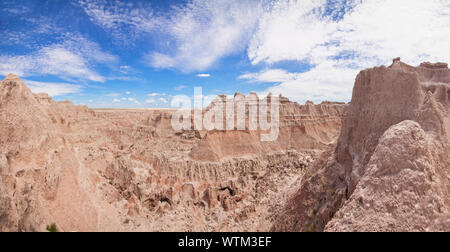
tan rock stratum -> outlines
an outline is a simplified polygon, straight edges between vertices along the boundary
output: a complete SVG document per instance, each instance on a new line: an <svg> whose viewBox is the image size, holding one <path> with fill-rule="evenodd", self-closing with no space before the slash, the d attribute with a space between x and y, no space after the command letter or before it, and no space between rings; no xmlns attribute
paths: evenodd
<svg viewBox="0 0 450 252"><path fill-rule="evenodd" d="M397 58L390 67L379 67L362 71L357 77L353 92L353 97L347 112L339 139L335 148L331 148L308 170L275 222L271 230L293 231L450 231L450 71L445 63L424 63L416 68L403 63Z"/></svg>
<svg viewBox="0 0 450 252"><path fill-rule="evenodd" d="M330 103L299 105L282 97L281 106L282 131L279 140L273 143L261 143L257 131L198 132L194 130L174 131L171 126L172 110L141 109L93 110L67 102L55 102L47 94L33 94L17 76L8 75L0 85L0 231L45 231L46 227L54 223L59 231L262 231L270 229L274 210L281 207L281 198L286 188L300 177L303 169L309 165L322 150L337 139L347 104Z"/></svg>
<svg viewBox="0 0 450 252"><path fill-rule="evenodd" d="M450 231L450 71L445 63L424 63L417 67L408 66L396 58L391 66L364 70L357 76L351 104L326 102L316 105L310 102L300 105L280 96L280 132L277 141L261 142L259 130L204 131L190 130L174 131L170 125L174 109L92 109L67 102L55 102L47 94L33 94L16 75L8 75L0 84L0 231L44 231L53 223L59 231L384 231Z"/></svg>

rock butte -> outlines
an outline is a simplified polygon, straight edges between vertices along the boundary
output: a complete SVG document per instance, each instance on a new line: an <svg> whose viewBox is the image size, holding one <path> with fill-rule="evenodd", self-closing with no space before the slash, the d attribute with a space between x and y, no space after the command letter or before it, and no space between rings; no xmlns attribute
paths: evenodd
<svg viewBox="0 0 450 252"><path fill-rule="evenodd" d="M434 64L424 63L416 68L403 63L397 58L390 67L380 67L364 70L357 76L353 92L353 97L348 109L336 147L325 152L319 160L305 172L310 176L303 176L295 192L288 200L274 223L272 230L285 231L450 231L450 91L450 71L447 64L441 63Z"/></svg>
<svg viewBox="0 0 450 252"><path fill-rule="evenodd" d="M173 131L170 122L174 110L142 109L90 109L84 106L75 106L68 101L55 103L47 94L33 94L17 76L9 74L0 84L0 231L45 231L47 226L54 223L59 231L382 231L450 231L450 161L449 157L450 127L450 71L445 63L423 63L418 67L409 66L396 59L390 67L380 67L362 71L357 77L350 105L330 102L298 104L280 96L280 135L276 142L260 142L259 131Z"/></svg>

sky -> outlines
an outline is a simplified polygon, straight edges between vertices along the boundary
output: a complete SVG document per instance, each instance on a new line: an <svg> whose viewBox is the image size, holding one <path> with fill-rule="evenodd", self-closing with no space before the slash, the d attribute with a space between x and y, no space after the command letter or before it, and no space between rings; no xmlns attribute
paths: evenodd
<svg viewBox="0 0 450 252"><path fill-rule="evenodd" d="M170 107L172 97L179 95L193 96L195 87L202 87L203 94L208 100L219 94L233 95L236 91L247 95L252 90L264 96L270 92L276 95L281 94L297 102L350 101L355 78L360 70L378 65L390 65L394 57L401 57L403 62L414 65L424 62L450 62L450 1L446 0L260 0L191 0L187 1L175 0L134 1L82 0L56 1L52 0L1 0L0 6L0 78L12 73L19 75L34 93L46 92L57 101L70 100L74 103L91 107L125 108Z"/></svg>

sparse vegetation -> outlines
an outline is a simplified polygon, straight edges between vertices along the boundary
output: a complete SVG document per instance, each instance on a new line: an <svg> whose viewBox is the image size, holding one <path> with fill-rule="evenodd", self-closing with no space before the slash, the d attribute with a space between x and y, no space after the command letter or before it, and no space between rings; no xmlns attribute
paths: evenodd
<svg viewBox="0 0 450 252"><path fill-rule="evenodd" d="M58 231L57 227L55 223L51 223L53 224L47 226L46 229L48 232L58 232Z"/></svg>

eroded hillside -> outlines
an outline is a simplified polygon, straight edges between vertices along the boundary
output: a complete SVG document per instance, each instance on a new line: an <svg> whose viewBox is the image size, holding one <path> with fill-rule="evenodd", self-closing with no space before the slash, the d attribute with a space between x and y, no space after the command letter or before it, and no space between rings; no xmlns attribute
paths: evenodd
<svg viewBox="0 0 450 252"><path fill-rule="evenodd" d="M397 58L390 67L378 67L362 71L357 77L352 97L337 145L322 156L307 172L311 176L303 176L295 194L289 199L274 225L272 230L295 231L450 231L450 147L449 143L450 125L450 71L445 63L424 63L416 68L403 63Z"/></svg>
<svg viewBox="0 0 450 252"><path fill-rule="evenodd" d="M271 142L261 141L262 130L198 130L193 127L177 131L170 126L175 110L165 109L91 109L66 102L55 102L46 94L33 94L17 76L9 75L0 85L0 231L43 231L54 222L60 231L386 231L450 231L450 71L445 63L425 63L415 68L395 59L392 65L364 70L357 76L350 105L326 102L316 105L310 102L300 105L280 96L278 139ZM226 96L220 96L200 114L206 115L217 102L227 100ZM249 121L249 105L245 109L246 128ZM230 102L237 103L239 93Z"/></svg>
<svg viewBox="0 0 450 252"><path fill-rule="evenodd" d="M299 105L282 98L280 117L282 128L277 143L260 143L258 132L248 130L227 132L186 130L173 131L170 121L174 110L143 109L139 110L93 110L66 102L56 102L44 94L33 94L17 76L9 75L0 85L0 231L44 231L48 225L55 223L59 231L267 231L272 225L275 214L282 205L283 198L291 194L290 185L299 179L305 170L327 146L338 138L346 104L331 103Z"/></svg>

